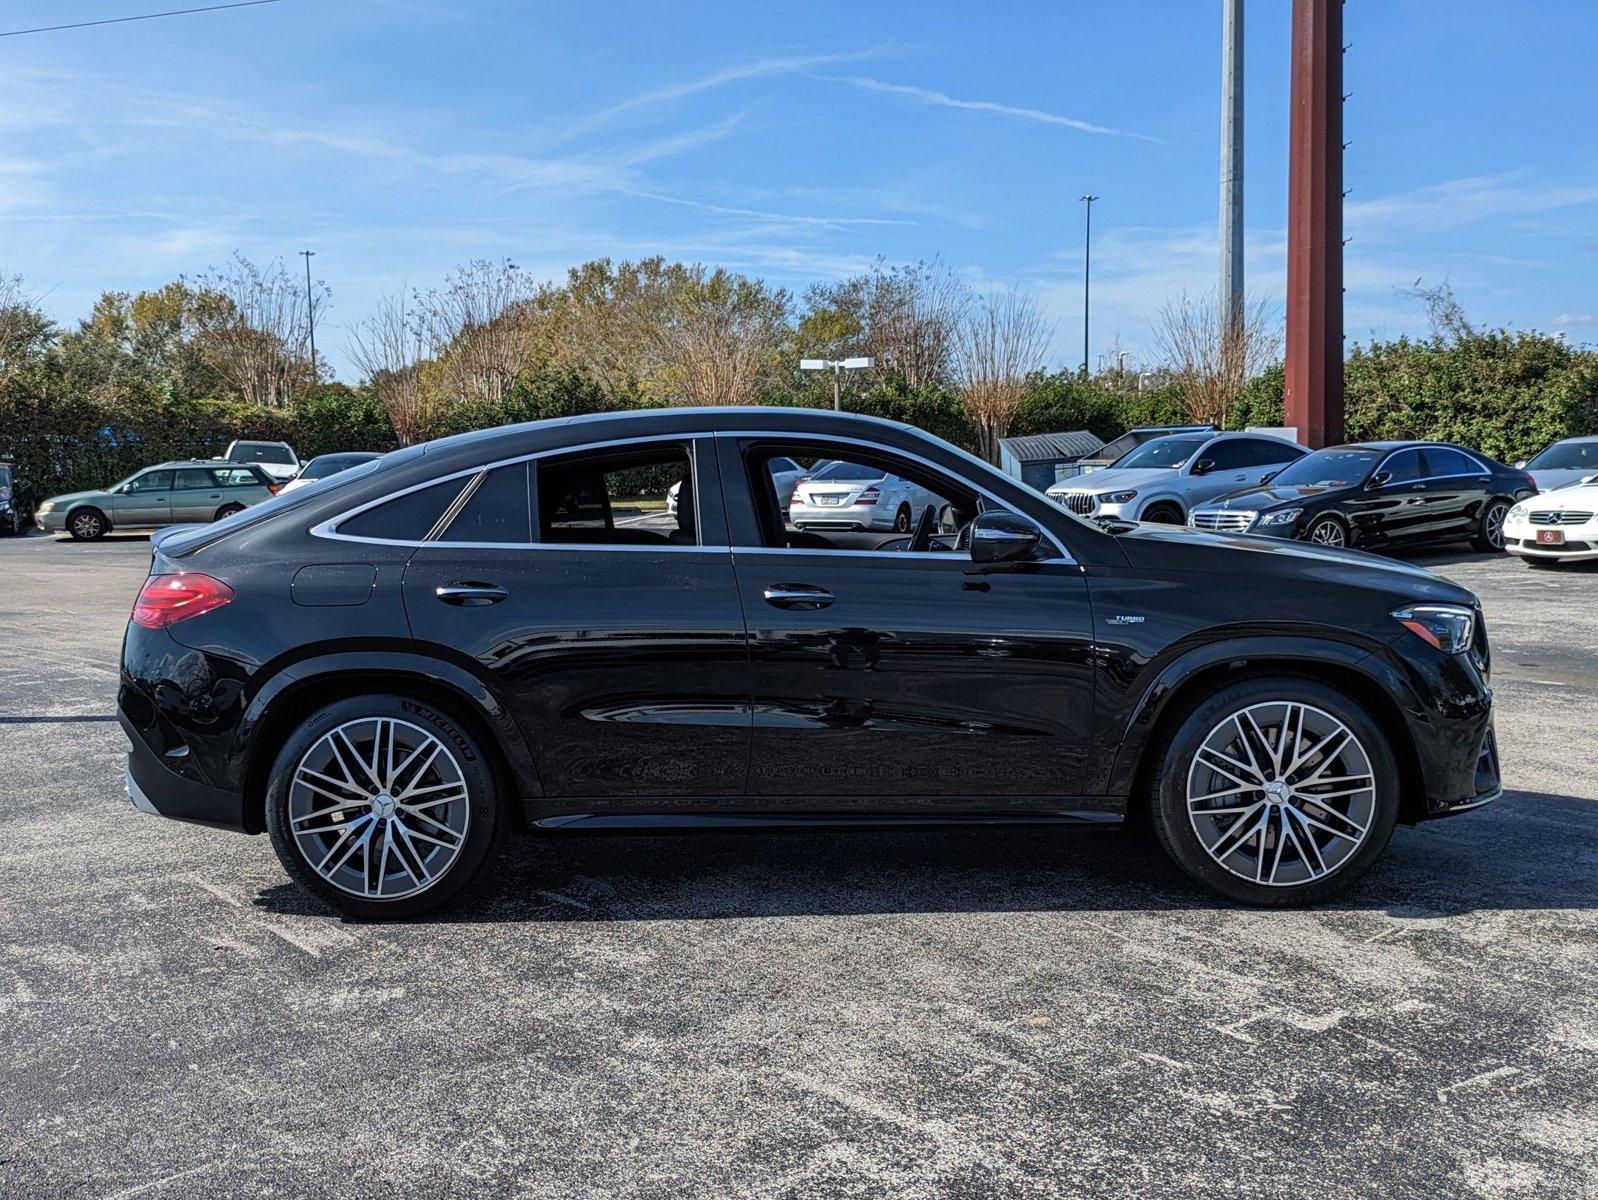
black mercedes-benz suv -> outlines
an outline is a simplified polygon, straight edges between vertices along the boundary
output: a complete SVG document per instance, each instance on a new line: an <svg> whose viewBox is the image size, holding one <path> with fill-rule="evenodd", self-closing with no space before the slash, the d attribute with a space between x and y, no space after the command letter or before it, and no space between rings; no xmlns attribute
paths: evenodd
<svg viewBox="0 0 1598 1200"><path fill-rule="evenodd" d="M907 426L854 416L789 409L675 409L508 426L401 450L213 524L158 533L151 573L136 602L125 640L118 709L132 745L125 787L144 811L269 836L286 869L345 913L368 916L420 913L465 888L513 819L550 828L1008 821L1110 821L1145 813L1161 844L1188 873L1229 897L1266 906L1318 901L1353 882L1382 851L1395 825L1478 807L1499 795L1485 631L1475 596L1427 571L1351 551L1077 517L971 456ZM830 534L796 530L784 517L768 463L846 460L914 481L933 496L908 534ZM676 484L680 502L668 516L662 498Z"/></svg>

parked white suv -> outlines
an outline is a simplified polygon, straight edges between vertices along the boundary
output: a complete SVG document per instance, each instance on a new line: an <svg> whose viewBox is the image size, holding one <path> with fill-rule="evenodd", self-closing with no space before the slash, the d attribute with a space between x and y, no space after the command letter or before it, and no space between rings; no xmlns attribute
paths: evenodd
<svg viewBox="0 0 1598 1200"><path fill-rule="evenodd" d="M1192 507L1221 495L1258 485L1267 476L1308 453L1307 449L1284 439L1259 434L1198 432L1167 435L1142 443L1106 469L1058 483L1047 491L1049 496L1078 515L1183 525Z"/></svg>
<svg viewBox="0 0 1598 1200"><path fill-rule="evenodd" d="M300 471L301 464L291 446L283 442L235 440L228 447L222 459L237 463L252 463L258 465L281 484L293 479Z"/></svg>

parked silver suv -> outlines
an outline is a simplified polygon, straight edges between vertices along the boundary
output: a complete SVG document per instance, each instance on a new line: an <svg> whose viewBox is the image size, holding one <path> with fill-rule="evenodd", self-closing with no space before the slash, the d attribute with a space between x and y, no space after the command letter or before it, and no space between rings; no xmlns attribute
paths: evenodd
<svg viewBox="0 0 1598 1200"><path fill-rule="evenodd" d="M1223 494L1258 484L1264 476L1307 454L1307 449L1283 439L1262 434L1197 432L1168 435L1142 443L1104 470L1058 483L1046 494L1078 515L1183 525L1192 506Z"/></svg>

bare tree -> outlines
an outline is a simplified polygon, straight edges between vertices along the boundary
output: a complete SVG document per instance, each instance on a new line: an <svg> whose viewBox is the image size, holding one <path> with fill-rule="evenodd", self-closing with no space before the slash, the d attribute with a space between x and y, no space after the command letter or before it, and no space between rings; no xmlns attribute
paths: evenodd
<svg viewBox="0 0 1598 1200"><path fill-rule="evenodd" d="M385 299L374 314L353 329L349 344L350 357L367 378L388 415L401 445L409 445L429 436L440 412L439 395L423 385L422 365L427 356L427 333L420 318L408 307L402 295Z"/></svg>
<svg viewBox="0 0 1598 1200"><path fill-rule="evenodd" d="M313 384L308 358L308 331L304 293L295 275L287 271L280 259L260 268L240 253L223 269L214 268L195 281L199 292L220 302L205 306L205 320L200 336L206 354L246 403L271 407L284 406L298 390ZM322 287L319 295L313 294L313 308L326 302L326 288Z"/></svg>
<svg viewBox="0 0 1598 1200"><path fill-rule="evenodd" d="M450 400L497 403L525 372L537 351L532 331L537 288L528 275L512 261L474 260L455 269L442 288L415 296L416 311L433 356L438 360L443 384Z"/></svg>
<svg viewBox="0 0 1598 1200"><path fill-rule="evenodd" d="M912 389L950 381L960 324L969 306L971 297L963 282L938 258L907 265L888 268L880 258L870 272L834 283L813 285L806 293L807 312L797 331L802 350L835 358L858 354L874 356L881 370L898 372Z"/></svg>
<svg viewBox="0 0 1598 1200"><path fill-rule="evenodd" d="M771 291L760 281L696 265L688 269L686 285L674 291L650 331L661 365L663 377L675 403L690 405L731 405L758 401L761 387L774 379L778 364L777 346L786 321L788 298L784 291Z"/></svg>
<svg viewBox="0 0 1598 1200"><path fill-rule="evenodd" d="M1457 344L1478 335L1478 329L1471 321L1447 281L1432 287L1421 287L1418 278L1415 287L1404 290L1406 294L1418 300L1425 306L1434 338L1441 342Z"/></svg>
<svg viewBox="0 0 1598 1200"><path fill-rule="evenodd" d="M1163 306L1154 327L1155 340L1167 364L1171 380L1194 422L1209 422L1224 429L1232 405L1244 385L1278 358L1281 345L1280 325L1273 306L1264 299L1249 299L1233 321L1225 321L1216 294L1212 291L1197 298L1185 293Z"/></svg>
<svg viewBox="0 0 1598 1200"><path fill-rule="evenodd" d="M1014 288L985 296L974 304L959 327L954 349L956 385L966 412L975 427L982 456L990 462L998 462L998 442L1005 437L1029 389L1029 376L1040 370L1054 329L1032 297Z"/></svg>

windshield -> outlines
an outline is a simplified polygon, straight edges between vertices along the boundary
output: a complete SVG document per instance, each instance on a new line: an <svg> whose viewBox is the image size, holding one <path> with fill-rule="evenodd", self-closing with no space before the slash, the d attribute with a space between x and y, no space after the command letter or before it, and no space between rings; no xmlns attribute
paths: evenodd
<svg viewBox="0 0 1598 1200"><path fill-rule="evenodd" d="M1342 487L1354 486L1363 482L1381 457L1381 451L1365 449L1329 448L1312 452L1290 464L1269 480L1272 486L1279 485Z"/></svg>
<svg viewBox="0 0 1598 1200"><path fill-rule="evenodd" d="M276 465L296 465L296 460L287 446L266 443L250 442L241 442L233 445L228 455L229 461L247 463L268 463Z"/></svg>
<svg viewBox="0 0 1598 1200"><path fill-rule="evenodd" d="M307 480L321 479L367 461L372 461L376 456L366 454L351 453L319 456L311 461L302 471L299 478Z"/></svg>
<svg viewBox="0 0 1598 1200"><path fill-rule="evenodd" d="M825 481L862 481L877 480L884 477L884 473L881 469L845 462L833 462L809 477L812 482Z"/></svg>
<svg viewBox="0 0 1598 1200"><path fill-rule="evenodd" d="M1547 448L1528 462L1527 469L1561 470L1566 469L1578 470L1589 469L1598 472L1598 441L1582 442L1569 441L1557 443Z"/></svg>
<svg viewBox="0 0 1598 1200"><path fill-rule="evenodd" d="M1209 440L1208 436L1167 436L1150 440L1137 447L1113 463L1111 469L1175 469L1180 467Z"/></svg>

